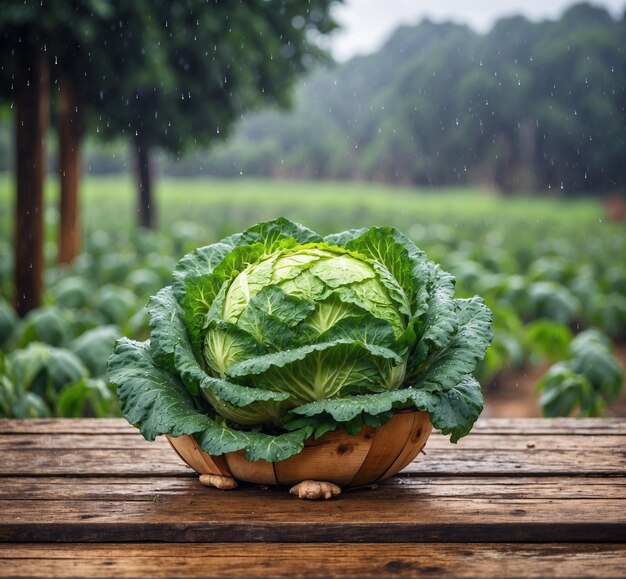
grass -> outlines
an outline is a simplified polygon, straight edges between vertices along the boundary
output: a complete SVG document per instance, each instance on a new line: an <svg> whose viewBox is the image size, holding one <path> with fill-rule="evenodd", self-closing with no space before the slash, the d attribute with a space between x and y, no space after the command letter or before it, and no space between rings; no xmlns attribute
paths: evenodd
<svg viewBox="0 0 626 579"><path fill-rule="evenodd" d="M157 182L158 220L164 229L179 221L192 222L205 229L207 236L212 237L239 230L256 222L274 217L280 214L304 223L324 233L341 229L387 223L406 230L436 223L455 229L478 231L500 231L504 234L537 234L560 231L566 234L588 229L602 222L602 206L598 201L586 199L567 202L557 198L521 196L505 197L471 188L445 189L424 189L364 183L316 182L298 182L242 179L237 180L201 179L162 179ZM131 177L118 176L102 178L89 177L83 181L81 193L85 228L125 229L131 227L135 220L135 185ZM0 238L8 238L12 220L13 186L9 177L4 175L0 177ZM46 190L47 222L52 226L56 221L57 188L56 179L49 179Z"/></svg>

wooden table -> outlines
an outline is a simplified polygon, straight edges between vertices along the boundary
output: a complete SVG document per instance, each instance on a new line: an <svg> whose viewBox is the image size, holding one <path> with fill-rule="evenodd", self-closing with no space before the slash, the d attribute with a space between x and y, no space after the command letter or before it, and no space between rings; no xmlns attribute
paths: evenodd
<svg viewBox="0 0 626 579"><path fill-rule="evenodd" d="M150 444L122 420L80 420L0 421L0 576L70 577L255 576L475 576L602 576L626 576L626 421L618 419L560 420L490 420L480 421L472 434L455 446L435 432L428 441L425 454L398 476L372 489L348 491L333 501L301 501L281 489L244 485L231 492L204 488L163 439Z"/></svg>

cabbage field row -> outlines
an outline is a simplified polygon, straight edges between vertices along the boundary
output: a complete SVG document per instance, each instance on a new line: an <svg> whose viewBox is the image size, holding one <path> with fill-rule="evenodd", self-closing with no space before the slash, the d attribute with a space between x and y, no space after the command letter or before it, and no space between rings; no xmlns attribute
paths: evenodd
<svg viewBox="0 0 626 579"><path fill-rule="evenodd" d="M0 416L110 416L118 413L115 395L104 377L107 359L118 336L146 339L148 330L145 306L150 296L169 282L175 262L187 252L265 219L284 215L325 233L353 227L388 224L397 226L457 278L458 296L482 295L494 314L494 341L477 375L483 386L493 388L504 371L547 368L537 387L543 412L547 415L599 415L622 395L624 376L614 352L626 342L626 244L624 224L606 223L600 202L506 198L470 191L425 192L385 188L375 185L212 181L162 182L159 193L160 228L158 232L135 230L131 183L122 179L87 182L83 208L85 228L83 252L70 268L56 267L54 189L48 193L45 304L19 321L10 305L12 293L11 192L7 179L0 181Z"/></svg>

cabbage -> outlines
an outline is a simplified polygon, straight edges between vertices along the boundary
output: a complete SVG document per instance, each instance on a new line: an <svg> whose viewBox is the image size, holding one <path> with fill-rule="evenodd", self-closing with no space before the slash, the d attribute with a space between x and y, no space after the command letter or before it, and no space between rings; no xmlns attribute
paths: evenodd
<svg viewBox="0 0 626 579"><path fill-rule="evenodd" d="M193 434L203 449L213 456L242 449L250 460L280 461L301 451L305 439L340 427L356 433L366 424L376 426L388 420L395 410L408 408L428 412L434 426L455 441L468 433L483 408L480 386L471 375L491 342L491 314L480 298L454 299L454 280L401 233L389 227L354 230L325 237L281 217L187 254L176 266L171 285L160 290L149 302L150 340L143 342L119 339L109 361L108 379L117 386L122 414L150 440L161 434Z"/></svg>

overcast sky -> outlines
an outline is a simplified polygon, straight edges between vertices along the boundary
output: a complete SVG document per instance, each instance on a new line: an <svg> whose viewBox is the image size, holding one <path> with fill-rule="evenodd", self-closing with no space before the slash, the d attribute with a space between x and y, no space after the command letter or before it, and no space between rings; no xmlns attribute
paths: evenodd
<svg viewBox="0 0 626 579"><path fill-rule="evenodd" d="M501 17L516 14L522 14L533 20L558 17L566 7L576 3L572 0L474 0L470 2L466 0L441 0L437 2L421 0L345 0L345 4L337 6L335 16L344 29L334 33L330 43L332 52L338 60L345 60L355 55L372 52L381 46L394 29L403 24L414 24L427 17L435 21L451 20L461 23L465 23L482 32L488 31L494 21ZM594 4L604 6L617 16L624 10L626 0L594 0Z"/></svg>

